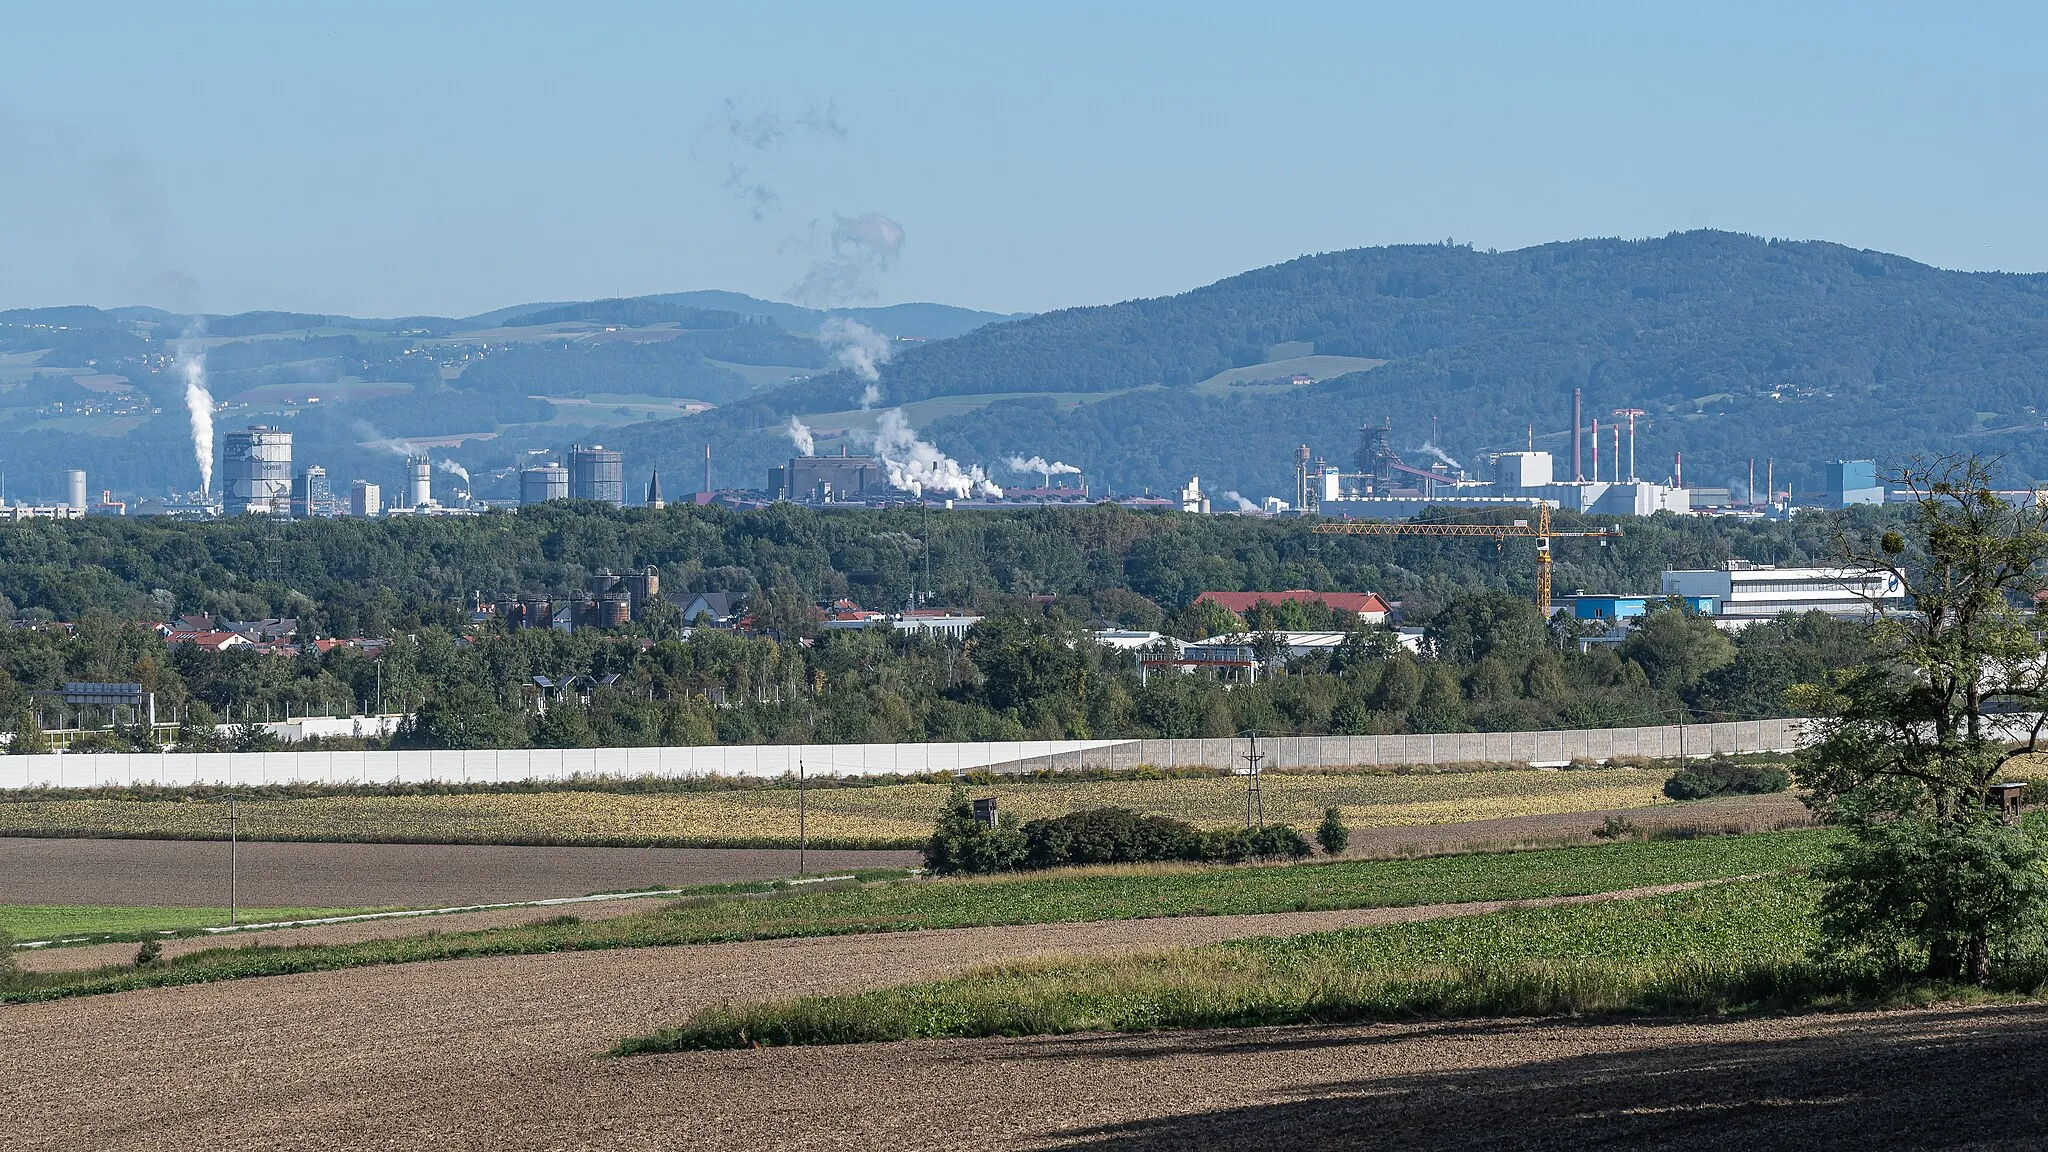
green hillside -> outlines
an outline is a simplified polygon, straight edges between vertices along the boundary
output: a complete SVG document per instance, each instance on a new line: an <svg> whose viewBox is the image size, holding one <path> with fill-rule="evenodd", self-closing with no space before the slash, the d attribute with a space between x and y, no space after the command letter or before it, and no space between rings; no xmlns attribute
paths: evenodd
<svg viewBox="0 0 2048 1152"><path fill-rule="evenodd" d="M1444 246L1389 247L1318 255L1247 273L1178 296L1057 312L980 329L908 352L882 370L883 403L999 393L1007 398L931 423L926 434L961 459L991 461L1015 452L1070 460L1118 489L1176 486L1198 472L1207 487L1261 494L1291 491L1289 449L1304 441L1334 459L1349 459L1359 423L1393 419L1397 448L1418 448L1437 417L1444 449L1463 460L1523 443L1532 423L1542 446L1564 451L1572 388L1584 388L1589 417L1632 406L1650 413L1639 423L1641 470L1661 478L1680 451L1696 484L1740 478L1750 457L1777 459L1779 480L1817 488L1822 462L1847 455L1887 459L1966 446L2005 454L2017 474L2048 478L2048 276L1947 272L1884 253L1703 231L1643 241L1580 240L1503 253ZM861 382L841 371L749 399L703 418L687 435L713 441L742 481L788 449L776 430L790 413L846 410ZM1281 343L1290 351L1388 361L1374 370L1294 389L1196 389L1197 382L1262 362ZM628 432L631 450L655 458L677 431L656 425ZM1024 393L1122 393L1091 405L1060 405Z"/></svg>

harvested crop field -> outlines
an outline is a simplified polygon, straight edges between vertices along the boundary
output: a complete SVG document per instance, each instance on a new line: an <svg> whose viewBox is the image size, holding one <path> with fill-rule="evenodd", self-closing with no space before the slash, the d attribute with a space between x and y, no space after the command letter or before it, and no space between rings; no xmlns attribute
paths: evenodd
<svg viewBox="0 0 2048 1152"><path fill-rule="evenodd" d="M414 795L342 795L287 799L245 798L238 806L241 835L248 839L380 842L714 846L795 844L798 831L798 793L790 787L659 793L580 791ZM1262 778L1266 819L1312 829L1327 807L1338 806L1354 828L1402 827L1644 807L1662 803L1662 770L1620 768L1571 771L1521 770L1350 774L1273 773ZM1216 828L1243 823L1245 783L1226 777L1106 780L1005 780L972 786L973 795L996 795L1004 812L1022 821L1112 804ZM164 838L225 838L229 820L224 800L26 799L0 803L0 836L140 836ZM941 783L813 788L806 799L810 841L844 847L909 847L924 840L951 790Z"/></svg>
<svg viewBox="0 0 2048 1152"><path fill-rule="evenodd" d="M306 1148L1096 1148L1621 1147L2028 1145L2048 1123L2036 1085L2048 1068L2048 1009L2037 1006L1700 1022L1605 1023L1496 1021L904 1044L598 1059L610 1042L713 1002L844 990L908 980L994 959L1196 941L1224 924L1215 919L992 929L454 961L164 989L0 1009L14 1052L36 1054L0 1078L13 1147L187 1149L196 1146ZM1263 916L1257 931L1285 930Z"/></svg>
<svg viewBox="0 0 2048 1152"><path fill-rule="evenodd" d="M522 847L474 845L244 843L239 846L239 896L246 905L284 907L435 907L541 899L652 887L674 887L779 878L796 874L796 852L776 849ZM229 845L197 841L0 838L0 904L217 905L226 897ZM917 853L812 851L806 860L810 871L915 866Z"/></svg>

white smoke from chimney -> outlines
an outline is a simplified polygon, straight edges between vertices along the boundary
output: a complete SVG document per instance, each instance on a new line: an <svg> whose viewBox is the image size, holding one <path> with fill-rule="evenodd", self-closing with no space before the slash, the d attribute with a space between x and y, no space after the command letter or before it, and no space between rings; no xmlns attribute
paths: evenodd
<svg viewBox="0 0 2048 1152"><path fill-rule="evenodd" d="M1007 458L1006 463L1012 471L1023 473L1038 472L1044 479L1044 486L1050 487L1051 475L1062 474L1080 475L1082 470L1078 467L1057 461L1049 462L1037 455L1027 458L1013 455Z"/></svg>
<svg viewBox="0 0 2048 1152"><path fill-rule="evenodd" d="M873 435L873 450L882 462L892 487L918 495L934 492L944 492L959 498L974 496L1001 498L1002 492L979 465L962 466L929 443L918 438L899 409L891 409L883 414Z"/></svg>
<svg viewBox="0 0 2048 1152"><path fill-rule="evenodd" d="M189 415L194 455L202 477L202 493L210 494L213 465L213 399L206 385L205 351L198 346L181 342L175 346L176 363L185 379L185 400Z"/></svg>
<svg viewBox="0 0 2048 1152"><path fill-rule="evenodd" d="M856 321L843 317L829 317L820 327L817 339L833 353L838 362L867 383L860 400L860 407L865 410L879 403L881 398L878 386L880 366L888 362L893 354L893 346L887 337Z"/></svg>
<svg viewBox="0 0 2048 1152"><path fill-rule="evenodd" d="M454 475L460 478L466 487L470 484L471 478L467 469L450 459L442 459L437 462L437 467L440 471Z"/></svg>
<svg viewBox="0 0 2048 1152"><path fill-rule="evenodd" d="M797 416L792 414L786 432L798 454L805 457L813 456L815 452L815 441L812 431Z"/></svg>
<svg viewBox="0 0 2048 1152"><path fill-rule="evenodd" d="M1221 494L1226 498L1235 502L1240 512L1246 512L1255 513L1261 511L1260 507L1234 490L1228 490Z"/></svg>
<svg viewBox="0 0 2048 1152"><path fill-rule="evenodd" d="M1424 442L1418 450L1437 459L1453 470L1463 471L1462 465L1433 443Z"/></svg>

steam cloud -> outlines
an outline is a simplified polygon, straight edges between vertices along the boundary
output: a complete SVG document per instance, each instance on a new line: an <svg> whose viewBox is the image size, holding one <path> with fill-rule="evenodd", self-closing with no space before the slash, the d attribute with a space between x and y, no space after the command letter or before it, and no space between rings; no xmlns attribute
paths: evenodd
<svg viewBox="0 0 2048 1152"><path fill-rule="evenodd" d="M1012 471L1023 473L1037 472L1044 476L1045 486L1050 486L1050 476L1057 474L1068 474L1079 475L1082 471L1079 467L1056 461L1049 463L1041 457L1035 455L1028 458L1013 455L1007 458L1006 463Z"/></svg>
<svg viewBox="0 0 2048 1152"><path fill-rule="evenodd" d="M881 459L892 487L918 495L934 492L944 492L960 498L977 495L1000 499L1001 490L978 465L964 467L927 442L918 438L899 409L891 409L883 414L874 433L874 452Z"/></svg>
<svg viewBox="0 0 2048 1152"><path fill-rule="evenodd" d="M817 306L872 299L879 295L875 280L893 267L906 238L902 225L876 212L856 217L836 217L829 240L802 279L787 292L795 303Z"/></svg>
<svg viewBox="0 0 2048 1152"><path fill-rule="evenodd" d="M815 455L815 443L812 431L796 416L792 414L786 432L799 455L807 457Z"/></svg>
<svg viewBox="0 0 2048 1152"><path fill-rule="evenodd" d="M1463 466L1435 444L1425 441L1418 450L1437 459L1453 470L1463 471Z"/></svg>
<svg viewBox="0 0 2048 1152"><path fill-rule="evenodd" d="M450 459L444 459L438 461L436 466L440 471L458 476L466 487L471 483L471 476L467 469Z"/></svg>
<svg viewBox="0 0 2048 1152"><path fill-rule="evenodd" d="M848 134L832 105L812 106L797 116L787 117L773 110L748 113L736 100L727 99L719 116L706 128L703 137L717 136L739 157L728 161L725 188L748 205L754 220L760 221L781 202L777 190L755 170L754 161L801 136L818 136L845 140Z"/></svg>
<svg viewBox="0 0 2048 1152"><path fill-rule="evenodd" d="M1260 507L1234 490L1228 490L1221 494L1226 498L1235 502L1240 512L1260 512Z"/></svg>
<svg viewBox="0 0 2048 1152"><path fill-rule="evenodd" d="M176 345L175 361L185 379L185 400L189 415L194 455L201 474L203 494L210 494L213 469L213 399L206 385L205 349L192 344L182 342Z"/></svg>
<svg viewBox="0 0 2048 1152"><path fill-rule="evenodd" d="M893 354L893 348L887 337L856 321L843 317L830 317L820 327L818 337L820 343L832 350L839 363L867 382L860 395L859 408L866 410L880 403L879 366L887 362Z"/></svg>

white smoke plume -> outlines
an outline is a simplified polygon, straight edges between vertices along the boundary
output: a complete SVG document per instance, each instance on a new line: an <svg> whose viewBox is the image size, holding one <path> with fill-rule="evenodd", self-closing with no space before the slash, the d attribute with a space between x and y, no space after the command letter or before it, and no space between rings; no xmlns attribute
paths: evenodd
<svg viewBox="0 0 2048 1152"><path fill-rule="evenodd" d="M962 466L929 443L918 438L899 409L891 409L883 414L873 435L873 450L882 461L892 487L918 495L943 492L962 499L971 496L1002 497L1001 487L991 480L979 465Z"/></svg>
<svg viewBox="0 0 2048 1152"><path fill-rule="evenodd" d="M869 410L881 402L881 395L877 384L869 383L864 387L859 400L859 408L863 411Z"/></svg>
<svg viewBox="0 0 2048 1152"><path fill-rule="evenodd" d="M458 476L466 487L470 484L471 478L468 470L453 460L444 458L436 462L436 466L440 471Z"/></svg>
<svg viewBox="0 0 2048 1152"><path fill-rule="evenodd" d="M861 323L844 317L829 317L820 327L817 337L820 343L833 352L840 364L871 384L880 380L879 367L889 361L894 352L890 339Z"/></svg>
<svg viewBox="0 0 2048 1152"><path fill-rule="evenodd" d="M194 455L202 477L202 493L210 493L213 470L213 399L207 387L204 349L192 344L180 343L175 348L176 362L185 379L185 400L189 415Z"/></svg>
<svg viewBox="0 0 2048 1152"><path fill-rule="evenodd" d="M1050 463L1037 455L1027 458L1012 455L1005 461L1012 471L1023 473L1036 472L1042 474L1046 486L1050 486L1050 476L1057 474L1066 474L1079 475L1083 471L1079 467L1056 461Z"/></svg>
<svg viewBox="0 0 2048 1152"><path fill-rule="evenodd" d="M1257 504L1246 498L1234 490L1228 490L1221 494L1227 499L1234 501L1240 512L1259 512L1260 508Z"/></svg>
<svg viewBox="0 0 2048 1152"><path fill-rule="evenodd" d="M811 240L814 258L803 278L787 292L795 303L818 306L873 299L879 294L875 279L891 270L905 240L905 231L897 221L873 212L857 217L837 217L828 241L822 246Z"/></svg>
<svg viewBox="0 0 2048 1152"><path fill-rule="evenodd" d="M760 222L780 203L780 195L756 166L799 136L829 137L843 142L849 134L831 105L812 106L797 116L785 116L777 110L748 111L737 100L727 99L719 116L705 126L699 137L698 150L715 142L719 151L729 152L724 187L748 205L753 219Z"/></svg>
<svg viewBox="0 0 2048 1152"><path fill-rule="evenodd" d="M797 452L801 456L808 457L815 455L815 441L812 431L796 416L792 414L786 432Z"/></svg>
<svg viewBox="0 0 2048 1152"><path fill-rule="evenodd" d="M1453 470L1463 471L1463 466L1435 444L1425 441L1418 450L1440 461Z"/></svg>

